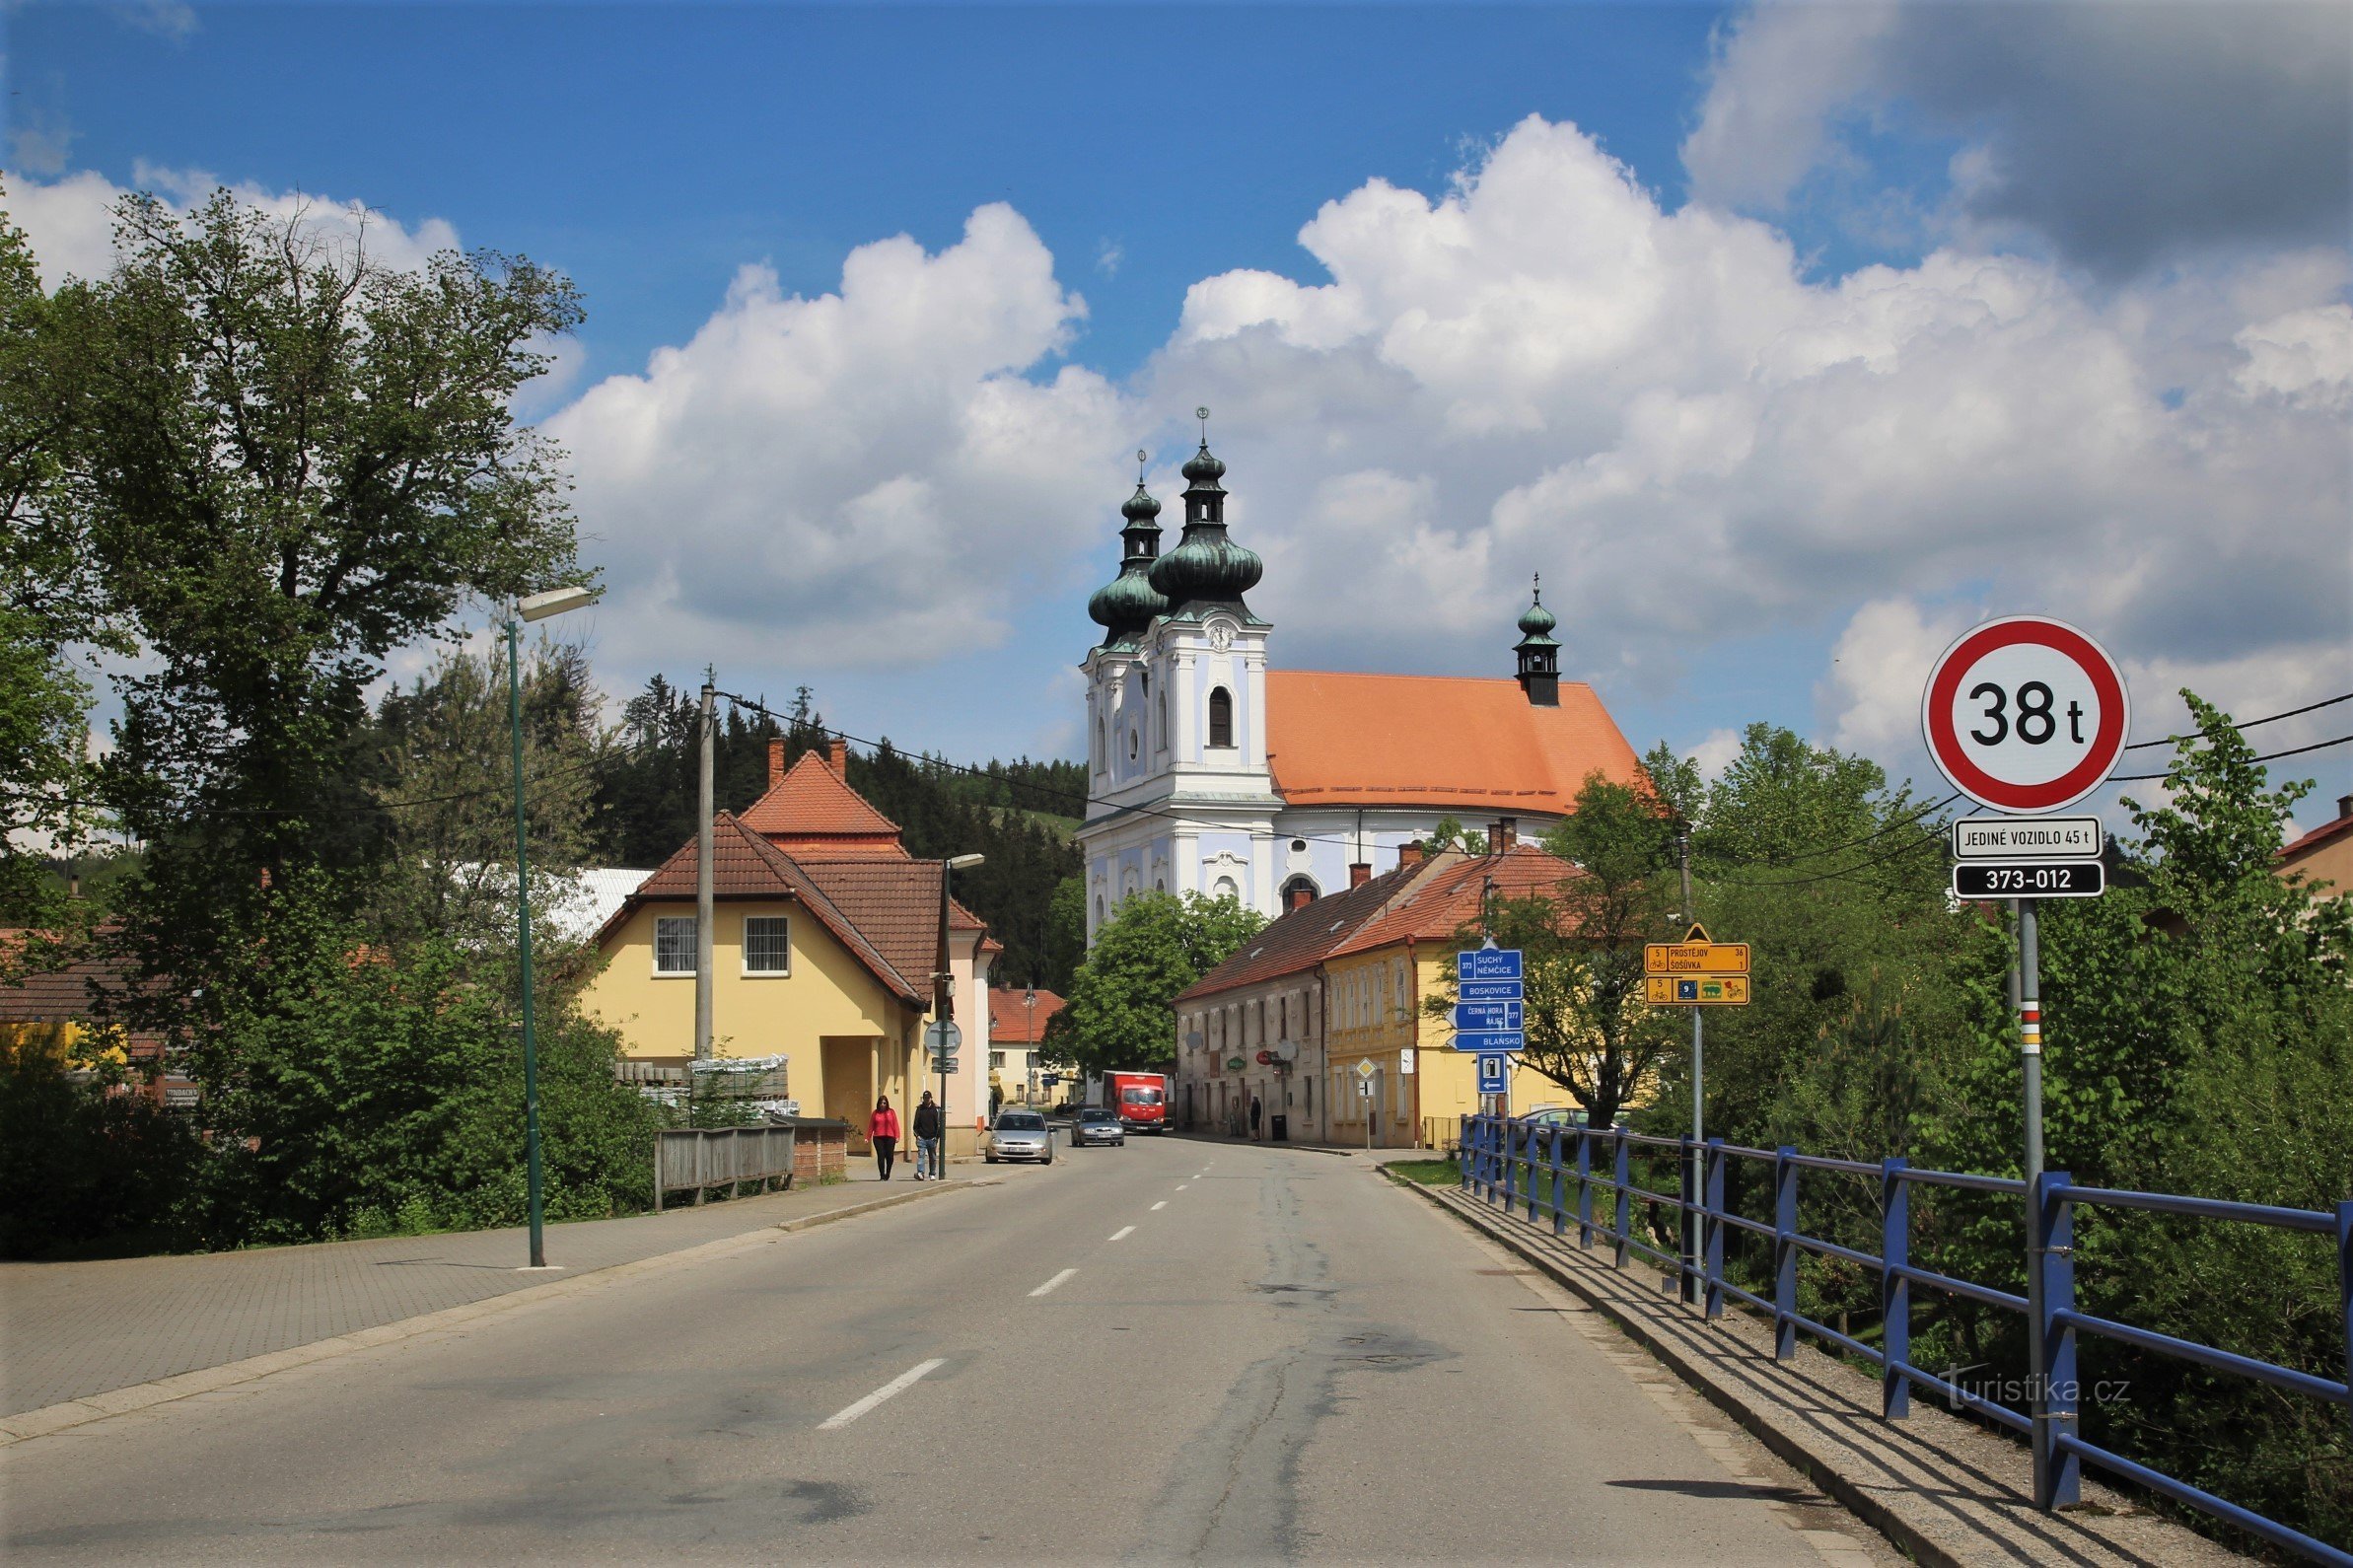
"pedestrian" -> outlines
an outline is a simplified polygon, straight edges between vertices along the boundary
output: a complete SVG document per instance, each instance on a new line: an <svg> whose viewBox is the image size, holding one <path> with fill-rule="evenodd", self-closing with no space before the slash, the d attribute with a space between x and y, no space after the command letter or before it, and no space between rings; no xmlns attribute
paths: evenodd
<svg viewBox="0 0 2353 1568"><path fill-rule="evenodd" d="M1261 1103L1257 1095L1253 1094L1248 1105L1248 1119L1251 1139L1254 1141L1258 1138L1261 1118Z"/></svg>
<svg viewBox="0 0 2353 1568"><path fill-rule="evenodd" d="M888 1181L891 1177L900 1131L899 1119L888 1097L884 1096L878 1099L869 1126L869 1134L881 1180Z"/></svg>
<svg viewBox="0 0 2353 1568"><path fill-rule="evenodd" d="M930 1092L925 1091L912 1116L912 1131L917 1143L915 1180L940 1179L944 1177L941 1141L944 1128L944 1118Z"/></svg>

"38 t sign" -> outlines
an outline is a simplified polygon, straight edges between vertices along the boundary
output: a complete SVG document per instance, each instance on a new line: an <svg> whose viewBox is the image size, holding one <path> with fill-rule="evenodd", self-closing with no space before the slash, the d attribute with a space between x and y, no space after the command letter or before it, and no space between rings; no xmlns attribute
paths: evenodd
<svg viewBox="0 0 2353 1568"><path fill-rule="evenodd" d="M2129 727L2128 701L2119 670L2103 649L2077 628L2048 618L2022 616L1994 620L1973 629L1950 647L1933 668L1924 697L1923 726L1929 750L1948 777L1966 797L1997 811L2029 815L2058 811L2082 799L2105 780L2121 756Z"/></svg>

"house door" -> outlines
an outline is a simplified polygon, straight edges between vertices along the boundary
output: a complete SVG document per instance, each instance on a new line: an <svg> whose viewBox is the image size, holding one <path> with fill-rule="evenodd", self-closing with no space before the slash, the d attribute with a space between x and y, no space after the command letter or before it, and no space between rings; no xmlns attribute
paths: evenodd
<svg viewBox="0 0 2353 1568"><path fill-rule="evenodd" d="M849 1149L857 1153L868 1152L867 1128L877 1094L874 1081L874 1041L864 1038L828 1038L821 1041L822 1073L822 1115L849 1123Z"/></svg>

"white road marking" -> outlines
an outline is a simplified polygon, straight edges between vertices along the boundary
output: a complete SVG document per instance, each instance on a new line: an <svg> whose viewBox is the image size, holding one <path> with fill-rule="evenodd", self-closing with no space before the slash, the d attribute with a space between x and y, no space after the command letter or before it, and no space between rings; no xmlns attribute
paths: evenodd
<svg viewBox="0 0 2353 1568"><path fill-rule="evenodd" d="M832 1430L844 1427L900 1392L945 1364L944 1358L935 1358L923 1362L820 1423L819 1430Z"/></svg>
<svg viewBox="0 0 2353 1568"><path fill-rule="evenodd" d="M1179 1191L1186 1190L1189 1183L1179 1183L1175 1190Z"/></svg>
<svg viewBox="0 0 2353 1568"><path fill-rule="evenodd" d="M1157 1211L1166 1207L1168 1200L1158 1200L1151 1207L1151 1211Z"/></svg>
<svg viewBox="0 0 2353 1568"><path fill-rule="evenodd" d="M1107 1239L1113 1242L1123 1239L1135 1231L1134 1225L1128 1225L1115 1233Z"/></svg>
<svg viewBox="0 0 2353 1568"><path fill-rule="evenodd" d="M1031 1298L1041 1297L1052 1291L1076 1274L1076 1268L1066 1268L1030 1293Z"/></svg>

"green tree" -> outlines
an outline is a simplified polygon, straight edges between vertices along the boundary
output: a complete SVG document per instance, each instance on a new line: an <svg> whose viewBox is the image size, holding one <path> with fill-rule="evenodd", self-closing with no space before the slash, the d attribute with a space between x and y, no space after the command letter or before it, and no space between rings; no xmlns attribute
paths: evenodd
<svg viewBox="0 0 2353 1568"><path fill-rule="evenodd" d="M1156 891L1136 894L1125 900L1097 934L1096 944L1073 977L1065 1009L1056 1017L1052 1047L1090 1075L1115 1069L1138 1070L1174 1066L1176 1042L1170 1008L1174 998L1234 953L1265 924L1264 918L1230 896L1212 899L1193 891L1178 895Z"/></svg>

